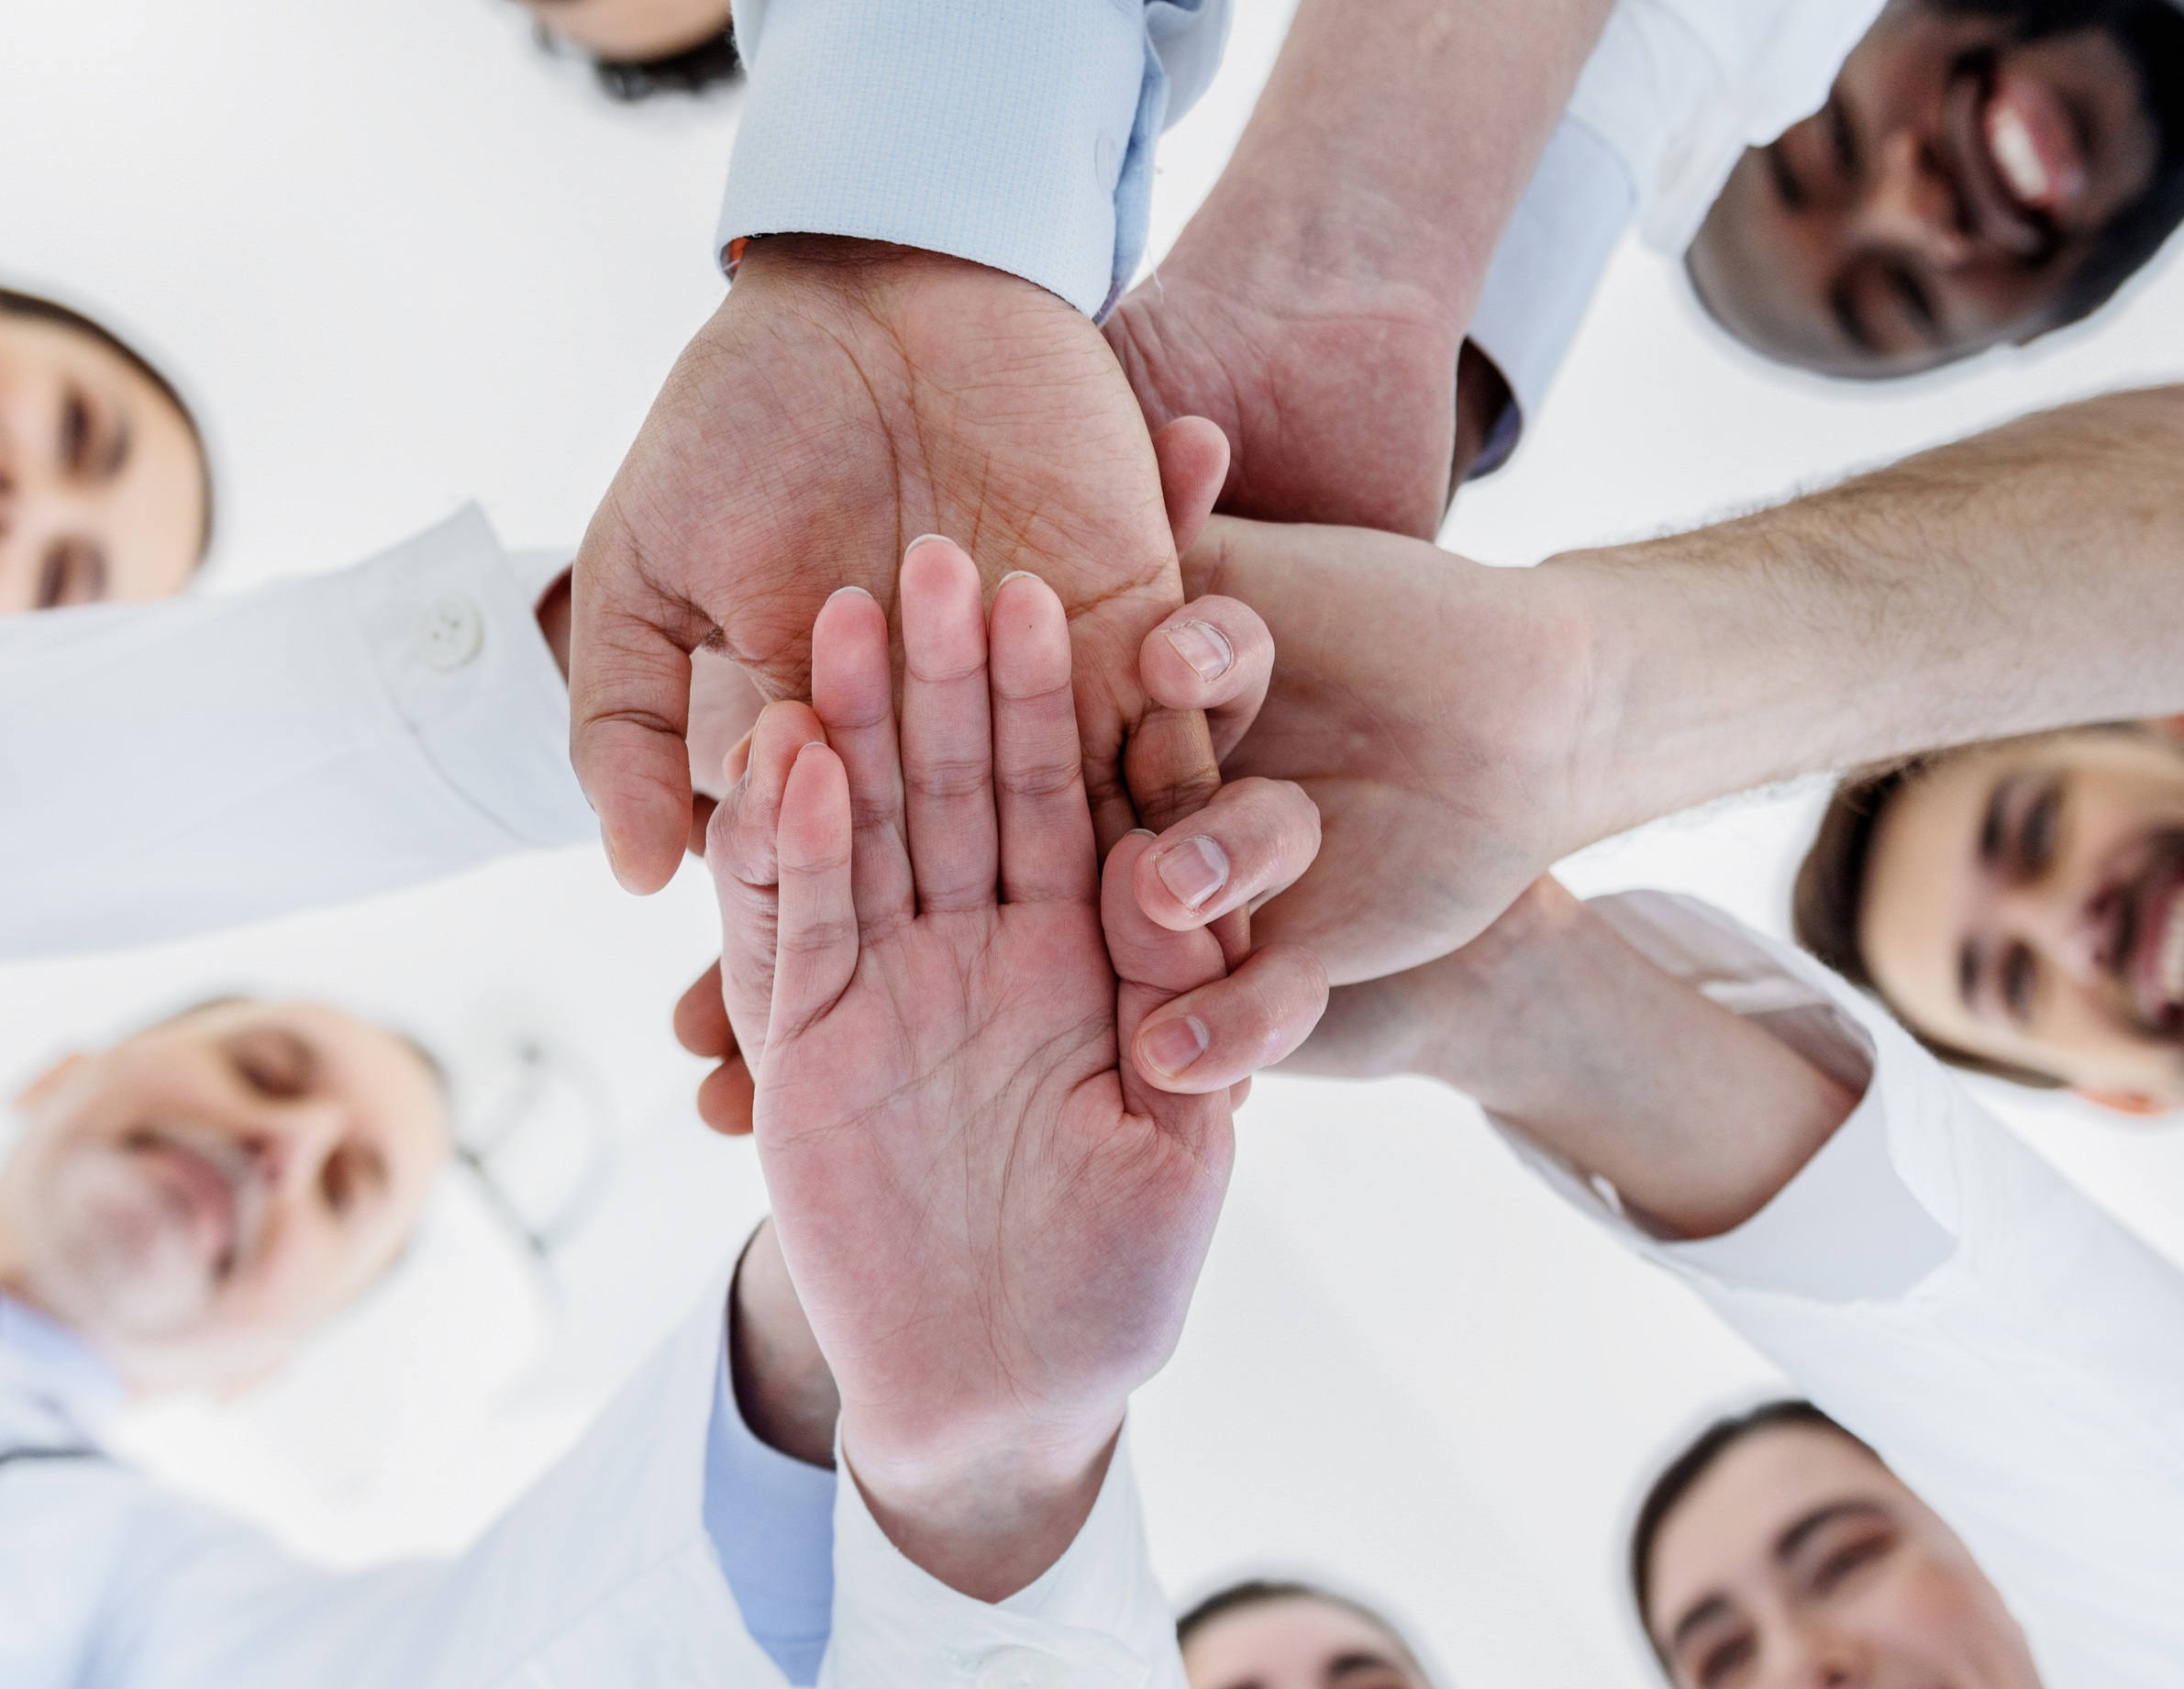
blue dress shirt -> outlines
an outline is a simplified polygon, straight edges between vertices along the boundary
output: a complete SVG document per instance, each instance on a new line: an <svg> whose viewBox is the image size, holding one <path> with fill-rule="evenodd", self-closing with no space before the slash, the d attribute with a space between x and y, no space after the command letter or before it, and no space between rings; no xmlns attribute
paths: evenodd
<svg viewBox="0 0 2184 1689"><path fill-rule="evenodd" d="M1104 316L1130 282L1144 254L1156 138L1204 92L1226 42L1230 0L736 0L734 22L750 77L719 224L718 247L768 233L803 232L866 238L952 254L1031 280L1094 317Z"/></svg>

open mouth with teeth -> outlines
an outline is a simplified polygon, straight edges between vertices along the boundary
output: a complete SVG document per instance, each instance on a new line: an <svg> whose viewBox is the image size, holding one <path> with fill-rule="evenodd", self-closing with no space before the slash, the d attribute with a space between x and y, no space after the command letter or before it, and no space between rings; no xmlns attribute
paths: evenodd
<svg viewBox="0 0 2184 1689"><path fill-rule="evenodd" d="M1988 59L1960 71L1948 98L1946 144L1960 196L1960 218L1968 231L2030 265L2050 257L2086 201L2090 179L2086 145L2077 117L2053 85Z"/></svg>

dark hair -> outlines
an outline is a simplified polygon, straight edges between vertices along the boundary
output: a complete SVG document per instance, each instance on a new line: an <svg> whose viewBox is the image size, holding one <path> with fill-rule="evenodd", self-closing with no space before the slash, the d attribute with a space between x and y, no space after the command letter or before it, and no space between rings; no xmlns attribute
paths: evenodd
<svg viewBox="0 0 2184 1689"><path fill-rule="evenodd" d="M2042 334L2079 321L2104 304L2155 255L2184 216L2184 12L2174 0L1934 0L1938 10L2012 19L2020 42L2067 34L2102 30L2114 38L2130 61L2156 134L2157 152L2151 183L2138 197L2116 212L2049 308Z"/></svg>
<svg viewBox="0 0 2184 1689"><path fill-rule="evenodd" d="M2036 1088L2061 1089L2066 1082L2045 1072L1975 1053L1929 1035L1887 996L1875 977L1859 937L1860 917L1868 895L1872 844L1890 805L1912 783L1954 755L1980 747L1965 747L1912 759L1845 776L1831 795L1812 844L1798 869L1791 897L1791 930L1797 942L1828 968L1880 1001L1923 1047L1946 1063Z"/></svg>
<svg viewBox="0 0 2184 1689"><path fill-rule="evenodd" d="M1784 1397L1713 1421L1660 1472L1643 1498L1632 1526L1628 1559L1630 1585L1640 1626L1665 1672L1669 1663L1654 1639L1647 1616L1652 1590L1652 1556L1658 1536L1668 1519L1705 1473L1729 1450L1760 1434L1782 1428L1812 1428L1837 1436L1879 1460L1870 1446L1808 1400Z"/></svg>
<svg viewBox="0 0 2184 1689"><path fill-rule="evenodd" d="M90 339L115 354L152 385L172 406L183 422L198 454L204 516L198 544L196 561L201 564L210 548L213 531L214 493L209 457L200 428L192 410L170 379L138 350L100 322L54 300L0 287L0 315L47 322Z"/></svg>
<svg viewBox="0 0 2184 1689"><path fill-rule="evenodd" d="M592 60L598 84L609 97L622 103L636 103L665 94L694 95L732 83L740 77L743 68L731 23L720 32L685 49L644 60ZM542 25L538 32L541 48L554 52L560 44Z"/></svg>
<svg viewBox="0 0 2184 1689"><path fill-rule="evenodd" d="M1178 1618L1176 1628L1179 1648L1187 1645L1192 1636L1220 1617L1262 1606L1295 1600L1314 1601L1349 1612L1386 1634L1401 1652L1404 1661L1423 1678L1426 1672L1400 1629L1384 1616L1358 1601L1314 1583L1297 1580L1247 1579L1222 1588L1198 1602Z"/></svg>

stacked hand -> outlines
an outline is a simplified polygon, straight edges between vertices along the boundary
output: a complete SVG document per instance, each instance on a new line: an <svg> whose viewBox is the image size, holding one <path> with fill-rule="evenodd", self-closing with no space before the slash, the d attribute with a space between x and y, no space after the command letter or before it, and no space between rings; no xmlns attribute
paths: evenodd
<svg viewBox="0 0 2184 1689"><path fill-rule="evenodd" d="M723 906L726 1009L755 1083L753 1116L787 1266L842 1393L842 1449L877 1517L911 1556L958 1588L994 1600L1035 1578L1074 1536L1096 1494L1126 1395L1172 1348L1225 1185L1232 1145L1225 1083L1181 1095L1147 1081L1173 1040L1190 1044L1192 1005L1250 1006L1280 1025L1316 1017L1325 983L1308 954L1263 949L1232 979L1214 935L1157 927L1137 909L1133 880L1152 842L1131 833L1100 863L1071 697L1070 635L1059 597L1029 575L1005 579L986 618L977 568L952 543L914 546L900 579L904 671L897 725L885 617L871 595L846 590L827 600L814 633L813 705L774 704L759 720L711 828L709 856Z"/></svg>
<svg viewBox="0 0 2184 1689"><path fill-rule="evenodd" d="M1217 783L1201 722L1154 711L1136 681L1136 654L1145 633L1182 600L1153 446L1139 408L1098 330L1067 304L1027 282L935 254L799 235L754 244L730 295L682 355L593 523L575 567L571 753L619 876L635 890L654 890L671 875L689 835L693 802L684 740L693 650L713 644L745 668L770 697L804 694L812 621L830 591L854 583L892 603L895 561L912 535L946 531L964 539L992 583L1014 568L1034 571L1057 590L1070 618L1087 782L1103 840L1111 842L1143 815L1162 823L1200 805Z"/></svg>

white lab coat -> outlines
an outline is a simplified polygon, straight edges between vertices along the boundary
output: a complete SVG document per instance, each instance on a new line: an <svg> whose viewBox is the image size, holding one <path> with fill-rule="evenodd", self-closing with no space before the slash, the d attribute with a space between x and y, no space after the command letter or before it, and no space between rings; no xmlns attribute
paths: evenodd
<svg viewBox="0 0 2184 1689"><path fill-rule="evenodd" d="M0 959L60 954L157 941L417 884L509 853L596 841L596 823L569 765L567 691L535 618L538 594L567 563L567 554L509 556L474 506L358 566L230 594L0 617Z"/></svg>
<svg viewBox="0 0 2184 1689"><path fill-rule="evenodd" d="M725 1278L624 1390L579 1445L466 1555L343 1574L300 1564L254 1531L164 1491L121 1462L101 1456L0 1461L0 1683L11 1689L778 1689L782 1673L744 1628L701 1516L707 1429L722 1361ZM903 1560L874 1524L853 1482L837 1485L833 1635L819 1683L859 1689L1181 1689L1171 1619L1149 1568L1125 1452L1121 1452L1077 1542L1038 1583L996 1606L958 1595ZM29 1350L0 1349L0 1450L96 1448L83 1382Z"/></svg>
<svg viewBox="0 0 2184 1689"><path fill-rule="evenodd" d="M1611 1190L1551 1160L1502 1122L1512 1139L1571 1201L1677 1274L1824 1410L1865 1440L1957 1530L2025 1629L2047 1689L2171 1689L2184 1678L2184 1273L2139 1241L1980 1107L1964 1086L1875 1004L1812 961L1694 900L1647 892L1599 899L1592 906L1657 965L1767 1028L1863 1095L1857 1111L1764 1210L1732 1233L1695 1243L1661 1243L1624 1221Z"/></svg>

